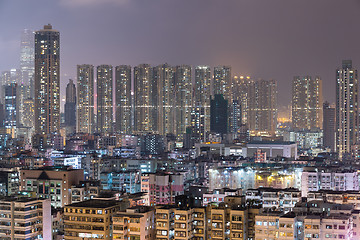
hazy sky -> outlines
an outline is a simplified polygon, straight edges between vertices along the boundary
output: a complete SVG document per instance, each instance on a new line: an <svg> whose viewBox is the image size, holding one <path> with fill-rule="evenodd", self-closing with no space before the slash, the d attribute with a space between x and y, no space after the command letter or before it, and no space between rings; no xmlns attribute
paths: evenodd
<svg viewBox="0 0 360 240"><path fill-rule="evenodd" d="M51 23L61 34L61 83L63 94L69 77L76 79L76 65L87 63L96 65L101 64L129 64L133 66L142 63L155 65L167 62L173 65L181 64L202 65L231 65L233 74L253 76L253 78L276 79L279 84L279 105L290 104L291 90L291 81L294 75L318 75L322 77L324 88L324 99L333 102L335 98L335 68L341 66L341 59L352 59L355 67L360 68L360 0L222 0L0 0L0 71L7 70L19 66L19 51L21 30L25 28L39 30L44 24Z"/></svg>

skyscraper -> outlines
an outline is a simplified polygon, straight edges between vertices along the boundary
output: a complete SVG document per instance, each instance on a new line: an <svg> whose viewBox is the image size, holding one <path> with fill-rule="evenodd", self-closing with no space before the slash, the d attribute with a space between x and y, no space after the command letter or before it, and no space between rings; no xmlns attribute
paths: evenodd
<svg viewBox="0 0 360 240"><path fill-rule="evenodd" d="M206 141L206 135L210 130L210 108L211 86L211 72L210 67L206 66L197 66L195 69L195 75L194 98L194 102L192 114L193 122L199 122L197 123L203 122L204 125L201 125L201 132L200 134L202 141ZM193 120L197 117L205 118L202 121L201 119ZM202 112L204 114L198 114Z"/></svg>
<svg viewBox="0 0 360 240"><path fill-rule="evenodd" d="M231 67L227 66L216 66L218 67L214 67L213 88L213 94L222 94L225 99L229 101L231 100L232 93L231 90L232 83L231 72Z"/></svg>
<svg viewBox="0 0 360 240"><path fill-rule="evenodd" d="M175 108L174 112L175 124L175 135L177 136L178 140L182 140L186 132L186 128L191 125L192 96L192 75L191 66L187 65L180 65L176 66L175 75Z"/></svg>
<svg viewBox="0 0 360 240"><path fill-rule="evenodd" d="M33 130L34 128L34 100L32 99L25 99L23 103L23 109L25 114L24 114L22 118L23 123L22 121L23 126L30 128Z"/></svg>
<svg viewBox="0 0 360 240"><path fill-rule="evenodd" d="M175 69L167 64L163 64L153 68L153 102L155 103L155 107L153 109L154 113L152 114L157 117L153 119L157 124L156 129L160 135L173 134L175 133L174 128L174 104L175 100L174 95L175 94L174 87L175 83L174 79L175 75Z"/></svg>
<svg viewBox="0 0 360 240"><path fill-rule="evenodd" d="M113 113L113 67L110 65L101 65L97 67L97 131L100 133L112 133Z"/></svg>
<svg viewBox="0 0 360 240"><path fill-rule="evenodd" d="M145 132L156 131L156 122L154 122L154 108L157 103L153 101L154 99L154 86L153 75L151 66L147 64L140 64L134 68L134 121L134 131L137 133L141 133Z"/></svg>
<svg viewBox="0 0 360 240"><path fill-rule="evenodd" d="M11 83L11 76L10 71L3 71L1 74L1 85L3 86Z"/></svg>
<svg viewBox="0 0 360 240"><path fill-rule="evenodd" d="M331 106L327 101L323 105L323 145L326 147L330 147L332 151L335 151L335 108Z"/></svg>
<svg viewBox="0 0 360 240"><path fill-rule="evenodd" d="M94 66L85 64L83 65L77 65L77 112L76 110L77 118L77 132L88 133L92 133L95 131L94 112L94 102L95 104L94 95Z"/></svg>
<svg viewBox="0 0 360 240"><path fill-rule="evenodd" d="M22 81L21 83L27 86L29 86L30 92L30 98L34 98L34 44L34 33L33 31L28 29L24 29L21 36L20 63L20 68L22 77Z"/></svg>
<svg viewBox="0 0 360 240"><path fill-rule="evenodd" d="M239 100L232 100L231 104L229 106L229 117L231 116L229 129L231 133L238 133L239 130L242 125L242 113L241 106L239 102Z"/></svg>
<svg viewBox="0 0 360 240"><path fill-rule="evenodd" d="M221 94L215 94L213 98L211 99L210 118L210 128L211 132L216 133L226 134L227 132L228 120L228 100L224 99L223 95Z"/></svg>
<svg viewBox="0 0 360 240"><path fill-rule="evenodd" d="M352 60L342 60L342 67L337 69L336 74L336 149L341 160L344 154L351 153L351 145L357 144L358 130L359 124L358 117L358 77L357 70L352 67Z"/></svg>
<svg viewBox="0 0 360 240"><path fill-rule="evenodd" d="M24 118L26 118L28 113L26 111L24 104L25 101L30 98L30 91L29 86L22 83L19 83L17 89L17 105L18 113L17 115L19 126L24 125Z"/></svg>
<svg viewBox="0 0 360 240"><path fill-rule="evenodd" d="M295 76L293 80L292 87L292 120L293 128L298 129L307 129L309 130L322 127L322 80L318 77L313 78L310 76L298 77L300 76Z"/></svg>
<svg viewBox="0 0 360 240"><path fill-rule="evenodd" d="M237 101L239 105L239 109L241 109L240 116L241 116L240 123L241 124L247 124L248 122L248 103L249 89L253 82L250 77L250 76L245 77L243 76L235 76L233 77L232 86L232 90L233 100Z"/></svg>
<svg viewBox="0 0 360 240"><path fill-rule="evenodd" d="M69 79L69 83L67 84L66 91L66 101L64 106L65 110L64 112L65 114L65 126L69 127L71 128L71 132L74 132L76 128L76 88L74 83L73 80Z"/></svg>
<svg viewBox="0 0 360 240"><path fill-rule="evenodd" d="M5 86L5 114L4 125L8 134L10 134L14 137L16 132L17 122L17 85L16 83L12 83L10 84Z"/></svg>
<svg viewBox="0 0 360 240"><path fill-rule="evenodd" d="M248 99L247 103L248 107L248 125L250 130L256 132L266 132L270 134L275 134L276 127L277 121L277 82L274 80L259 80L257 81L250 81L247 88L248 92Z"/></svg>
<svg viewBox="0 0 360 240"><path fill-rule="evenodd" d="M115 71L115 82L116 96L115 100L116 112L116 121L115 119L116 125L115 130L122 133L127 134L132 134L132 103L131 98L132 100L131 87L131 66L125 65L119 65L121 66L116 66Z"/></svg>
<svg viewBox="0 0 360 240"><path fill-rule="evenodd" d="M38 134L43 134L58 133L60 129L60 35L58 31L54 30L50 24L44 26L44 29L40 30L35 33L35 132Z"/></svg>

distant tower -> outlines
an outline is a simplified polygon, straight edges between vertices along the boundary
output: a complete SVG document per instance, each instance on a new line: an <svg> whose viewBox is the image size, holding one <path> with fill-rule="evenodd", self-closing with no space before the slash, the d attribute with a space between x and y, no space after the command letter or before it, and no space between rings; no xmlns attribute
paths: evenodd
<svg viewBox="0 0 360 240"><path fill-rule="evenodd" d="M12 135L14 137L16 132L17 122L17 85L16 83L12 83L10 84L5 86L5 115L4 124L7 133Z"/></svg>
<svg viewBox="0 0 360 240"><path fill-rule="evenodd" d="M352 60L343 60L342 63L342 67L337 69L336 74L336 149L339 155L339 157L341 160L344 154L351 153L351 149L352 145L357 144L358 130L359 124L358 117L358 77L357 70L352 67Z"/></svg>
<svg viewBox="0 0 360 240"><path fill-rule="evenodd" d="M322 80L318 77L312 78L311 76L307 76L301 77L297 76L293 78L292 89L292 120L293 128L298 129L307 129L309 130L322 127Z"/></svg>
<svg viewBox="0 0 360 240"><path fill-rule="evenodd" d="M248 94L247 98L248 112L248 126L251 131L263 132L265 131L271 134L275 134L276 127L277 121L277 82L274 80L259 80L257 81L249 81L247 84L247 88Z"/></svg>
<svg viewBox="0 0 360 240"><path fill-rule="evenodd" d="M85 64L83 65L77 65L77 112L76 110L77 118L77 132L87 133L91 133L95 132L94 111L94 102L95 104L94 95L94 66Z"/></svg>
<svg viewBox="0 0 360 240"><path fill-rule="evenodd" d="M157 103L154 100L154 92L153 69L150 65L146 64L142 64L134 67L134 108L135 106L134 115L134 131L137 133L150 132L154 132L156 129L156 124L154 121L154 109Z"/></svg>
<svg viewBox="0 0 360 240"><path fill-rule="evenodd" d="M44 29L40 30L35 33L35 132L38 134L42 134L59 133L60 127L60 35L58 31L54 30L50 24L44 26Z"/></svg>
<svg viewBox="0 0 360 240"><path fill-rule="evenodd" d="M153 100L155 104L156 108L153 109L155 118L154 117L154 122L157 123L156 129L160 135L174 134L174 104L175 100L174 95L175 94L174 87L175 82L174 81L175 72L174 67L172 67L167 64L163 64L153 68L153 96Z"/></svg>
<svg viewBox="0 0 360 240"><path fill-rule="evenodd" d="M131 66L125 65L119 65L121 66L116 66L115 71L115 86L116 96L115 100L116 112L116 121L115 119L116 125L115 130L122 133L127 134L132 134L132 109L131 78Z"/></svg>
<svg viewBox="0 0 360 240"><path fill-rule="evenodd" d="M113 67L110 65L101 65L97 67L97 131L100 133L109 133L113 132L112 130L113 116Z"/></svg>
<svg viewBox="0 0 360 240"><path fill-rule="evenodd" d="M224 99L223 95L221 94L215 94L215 96L211 99L210 118L210 128L211 132L216 133L226 134L227 133L228 123L228 101Z"/></svg>
<svg viewBox="0 0 360 240"><path fill-rule="evenodd" d="M66 91L66 101L64 106L65 110L64 112L65 114L65 126L72 128L71 131L71 132L75 132L76 126L76 88L74 83L73 80L69 79L69 83L67 84Z"/></svg>
<svg viewBox="0 0 360 240"><path fill-rule="evenodd" d="M213 89L213 94L222 94L225 99L229 101L231 100L231 88L232 84L231 71L231 67L227 66L218 66L214 68Z"/></svg>
<svg viewBox="0 0 360 240"><path fill-rule="evenodd" d="M32 99L25 99L23 103L23 109L25 114L23 116L23 123L22 121L23 126L31 128L33 131L34 127L34 100Z"/></svg>
<svg viewBox="0 0 360 240"><path fill-rule="evenodd" d="M336 123L335 116L335 108L331 106L327 101L323 105L323 145L326 147L330 147L332 151L335 151L335 121Z"/></svg>
<svg viewBox="0 0 360 240"><path fill-rule="evenodd" d="M20 59L20 67L22 78L22 84L27 85L25 86L30 86L30 98L34 98L34 56L35 58L34 49L34 33L32 30L26 29L22 32L21 40Z"/></svg>
<svg viewBox="0 0 360 240"><path fill-rule="evenodd" d="M194 131L200 131L198 134L202 141L206 141L206 136L210 131L210 108L211 86L211 72L210 67L206 66L197 66L195 69L195 75L194 98L194 103L192 113L193 122L197 122L200 129ZM201 121L204 124L200 124Z"/></svg>

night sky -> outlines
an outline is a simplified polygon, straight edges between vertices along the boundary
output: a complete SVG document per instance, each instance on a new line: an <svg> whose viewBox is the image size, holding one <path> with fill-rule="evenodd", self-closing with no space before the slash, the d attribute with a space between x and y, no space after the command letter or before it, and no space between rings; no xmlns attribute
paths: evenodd
<svg viewBox="0 0 360 240"><path fill-rule="evenodd" d="M277 79L279 86L278 105L286 105L290 103L291 81L294 75L319 75L323 79L324 91L324 100L335 101L335 71L343 59L352 59L354 66L360 69L360 0L303 0L299 1L287 0L190 0L0 0L0 71L19 67L19 52L21 30L25 28L39 30L44 24L51 23L61 34L61 91L63 95L69 78L76 79L76 65L87 63L96 65L103 64L128 64L133 66L143 63L155 65L167 62L172 65L184 64L197 65L231 65L233 74L242 75L249 75L254 78Z"/></svg>

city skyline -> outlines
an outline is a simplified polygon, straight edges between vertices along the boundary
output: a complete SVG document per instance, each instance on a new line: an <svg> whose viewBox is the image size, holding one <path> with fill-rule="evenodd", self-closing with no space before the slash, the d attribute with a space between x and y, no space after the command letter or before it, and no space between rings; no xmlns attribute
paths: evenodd
<svg viewBox="0 0 360 240"><path fill-rule="evenodd" d="M201 0L195 4L188 2L169 4L163 1L153 3L126 1L107 1L105 6L89 1L70 1L63 0L56 3L49 3L45 1L36 1L36 4L30 4L24 1L13 3L0 2L1 21L0 26L4 31L0 39L0 55L7 58L0 58L0 72L19 67L20 43L21 31L25 28L36 30L46 22L53 24L62 34L61 95L65 99L65 88L69 78L76 79L76 64L91 64L95 65L108 64L115 66L123 64L134 66L144 63L156 66L167 62L171 65L189 64L193 66L202 65L216 66L223 65L231 66L233 75L249 75L256 79L276 79L279 83L279 92L284 92L279 97L279 105L289 105L291 97L291 82L294 76L319 75L324 81L324 100L335 102L335 71L342 59L352 59L356 69L359 62L358 45L356 41L358 33L354 32L354 37L346 38L333 34L339 26L343 31L349 31L354 28L358 18L356 13L360 7L358 1L348 1L346 5L336 1L326 1L326 11L319 11L324 5L325 1L293 3L281 1L250 3L240 1L210 2L205 6ZM10 28L6 25L8 13L15 8L19 9L11 19L16 19ZM117 11L121 14L108 14L113 17L91 19L95 10L99 16L105 16L105 12ZM256 11L260 14L248 16L253 21L245 21L248 14ZM116 22L131 22L130 26L126 25L116 26ZM217 29L219 34L212 38L211 29ZM38 11L46 12L45 16L36 17ZM101 35L109 36L98 43ZM32 15L22 9L32 9ZM65 20L60 17L64 14L69 17ZM215 13L222 17L213 19ZM147 32L154 31L154 37ZM170 37L160 39L165 34ZM191 37L181 39L182 35ZM187 15L186 19L179 12ZM31 21L23 19L31 17ZM281 10L277 7L281 5Z"/></svg>

